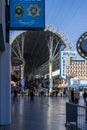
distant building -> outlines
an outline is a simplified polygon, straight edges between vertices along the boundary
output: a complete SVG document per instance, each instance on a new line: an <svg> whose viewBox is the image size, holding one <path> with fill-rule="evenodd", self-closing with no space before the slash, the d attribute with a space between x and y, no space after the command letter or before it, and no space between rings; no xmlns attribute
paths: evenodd
<svg viewBox="0 0 87 130"><path fill-rule="evenodd" d="M75 60L77 52L76 54L76 51L61 51L60 62L60 74L62 78L66 79L67 74L66 71L67 73L66 68L68 66L70 66L72 60Z"/></svg>
<svg viewBox="0 0 87 130"><path fill-rule="evenodd" d="M66 75L72 78L73 77L78 77L80 79L87 79L87 61L85 60L73 60L71 59L70 63L67 67L66 65Z"/></svg>

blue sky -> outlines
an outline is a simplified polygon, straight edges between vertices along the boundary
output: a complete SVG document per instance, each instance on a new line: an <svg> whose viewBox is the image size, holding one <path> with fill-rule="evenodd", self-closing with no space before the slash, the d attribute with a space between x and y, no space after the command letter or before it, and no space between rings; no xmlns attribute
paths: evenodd
<svg viewBox="0 0 87 130"><path fill-rule="evenodd" d="M76 43L80 35L87 31L87 0L45 0L45 17L46 15L45 19L46 25L51 25L55 27L53 28L57 28L55 29L63 33L64 33L64 34L67 40L67 37L69 41L74 45L74 50L76 47Z"/></svg>

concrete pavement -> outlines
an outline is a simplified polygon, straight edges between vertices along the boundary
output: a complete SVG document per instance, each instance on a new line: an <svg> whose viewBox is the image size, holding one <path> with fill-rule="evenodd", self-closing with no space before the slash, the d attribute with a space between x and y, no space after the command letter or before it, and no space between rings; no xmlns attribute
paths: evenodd
<svg viewBox="0 0 87 130"><path fill-rule="evenodd" d="M66 117L66 101L68 101L68 99L63 97L34 97L34 98L32 101L29 96L28 98L27 96L23 97L20 96L18 100L19 101L12 102L12 121L11 125L7 126L0 126L0 130L69 130L69 129L65 127Z"/></svg>

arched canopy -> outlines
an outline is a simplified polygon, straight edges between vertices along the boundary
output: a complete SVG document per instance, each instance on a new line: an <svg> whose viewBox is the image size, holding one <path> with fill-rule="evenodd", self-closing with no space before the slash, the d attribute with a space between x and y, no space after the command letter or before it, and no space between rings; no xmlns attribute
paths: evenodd
<svg viewBox="0 0 87 130"><path fill-rule="evenodd" d="M56 33L52 32L48 30L46 31L27 31L22 33L16 37L13 41L11 45L12 47L12 58L18 56L18 57L22 57L22 55L25 61L25 67L24 71L25 75L29 75L30 73L34 72L42 65L48 61L49 61L49 49L50 41L50 37L53 37L53 51L55 51L54 56L55 57L54 62L53 61L54 67L52 68L56 69L56 66L58 69L59 59L58 61L59 54L59 50L61 45L65 45L63 46L67 47L66 43L65 43L60 35ZM24 50L23 48L24 45ZM56 52L55 50L56 47Z"/></svg>

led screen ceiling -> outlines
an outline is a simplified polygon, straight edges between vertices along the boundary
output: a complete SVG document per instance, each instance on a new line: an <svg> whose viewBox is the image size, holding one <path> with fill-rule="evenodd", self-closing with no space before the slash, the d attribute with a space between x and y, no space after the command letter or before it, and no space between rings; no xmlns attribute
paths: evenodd
<svg viewBox="0 0 87 130"><path fill-rule="evenodd" d="M45 27L45 0L10 0L10 29L16 30L27 29L44 29Z"/></svg>

